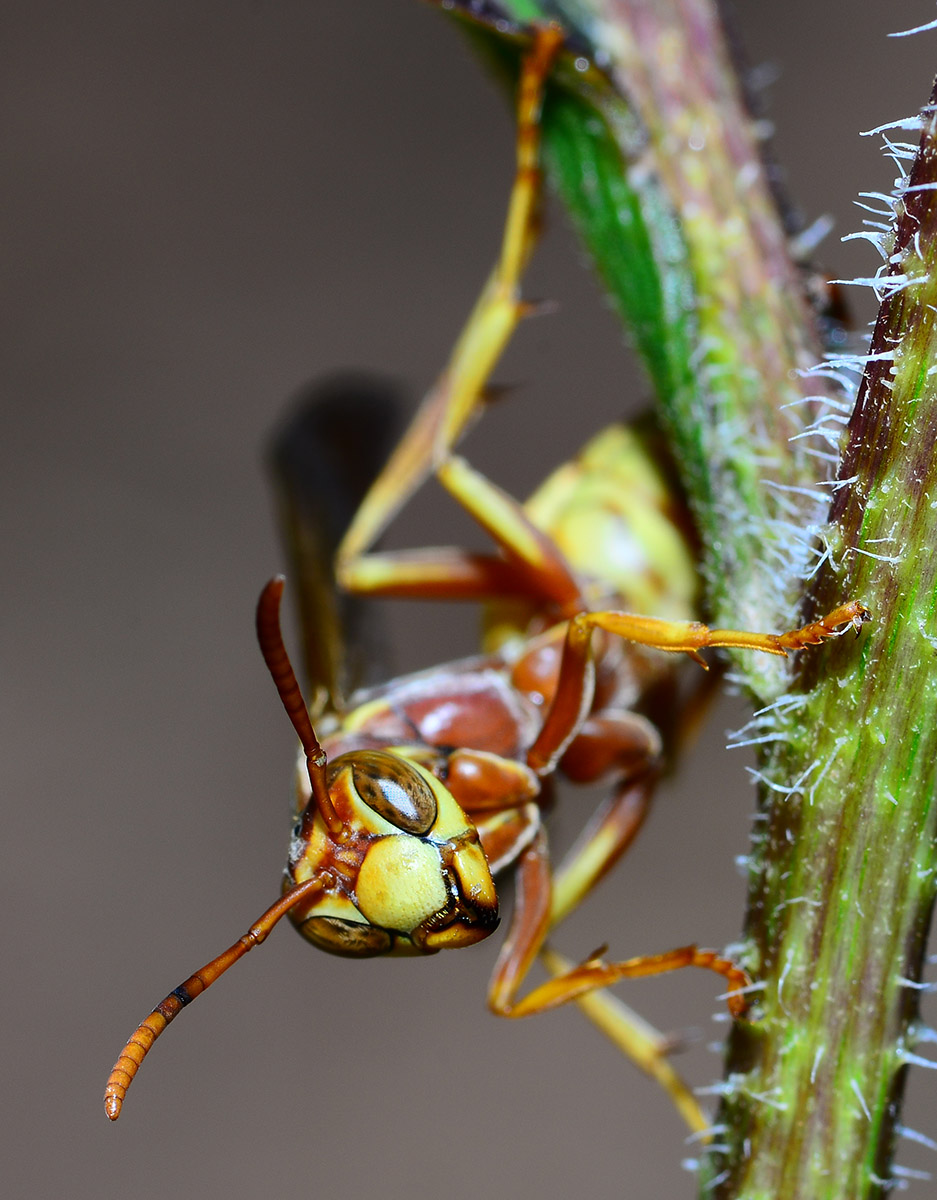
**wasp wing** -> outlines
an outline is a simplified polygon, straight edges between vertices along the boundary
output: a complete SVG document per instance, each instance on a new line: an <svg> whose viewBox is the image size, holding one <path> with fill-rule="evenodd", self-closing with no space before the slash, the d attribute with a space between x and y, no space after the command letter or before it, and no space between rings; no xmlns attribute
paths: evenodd
<svg viewBox="0 0 937 1200"><path fill-rule="evenodd" d="M389 455L398 435L401 406L398 391L387 381L363 375L340 375L312 384L299 395L272 440L269 457L274 479L279 520L290 565L290 578L300 617L303 659L307 680L313 690L310 706L314 717L326 708L341 710L344 697L355 687L376 682L382 657L368 602L338 590L335 579L333 556L361 501Z"/></svg>

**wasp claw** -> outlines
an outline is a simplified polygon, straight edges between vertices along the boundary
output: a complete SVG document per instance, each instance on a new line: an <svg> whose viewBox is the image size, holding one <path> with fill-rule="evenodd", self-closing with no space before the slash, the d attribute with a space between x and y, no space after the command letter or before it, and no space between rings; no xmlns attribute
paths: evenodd
<svg viewBox="0 0 937 1200"><path fill-rule="evenodd" d="M583 967L594 965L600 965L608 950L608 943L604 943L586 957L580 965Z"/></svg>

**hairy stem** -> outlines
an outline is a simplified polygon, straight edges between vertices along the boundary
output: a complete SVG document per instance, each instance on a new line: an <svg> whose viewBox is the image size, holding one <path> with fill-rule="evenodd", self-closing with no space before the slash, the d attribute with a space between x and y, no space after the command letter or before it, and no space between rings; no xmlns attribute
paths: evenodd
<svg viewBox="0 0 937 1200"><path fill-rule="evenodd" d="M785 236L711 0L503 0L518 23L560 16L593 69L561 70L544 111L544 144L550 172L645 360L700 525L710 613L721 623L784 626L801 602L809 619L850 598L865 601L876 620L861 638L801 655L793 671L737 664L761 710L752 721L762 780L751 860L743 960L762 988L753 1022L737 1024L730 1041L720 1123L727 1132L703 1162L703 1195L729 1200L872 1200L892 1187L891 1156L906 1073L919 1039L917 997L937 871L934 787L937 764L937 391L931 382L937 367L937 138L932 95L909 183L897 199L880 315L838 477L826 494L817 488L806 433L835 446L843 398L796 373L821 359L815 329L786 250ZM820 566L805 597L803 582L813 536Z"/></svg>
<svg viewBox="0 0 937 1200"><path fill-rule="evenodd" d="M521 21L562 18L584 62L601 64L591 71L559 68L544 105L543 137L546 166L645 362L700 529L708 615L716 625L787 627L798 610L812 534L826 516L827 497L813 489L817 466L807 442L790 440L814 420L832 386L828 380L801 374L820 359L821 345L761 156L756 123L746 109L712 0L562 0L558 3L505 0L502 7ZM761 702L781 693L789 681L784 662L748 657L736 667Z"/></svg>
<svg viewBox="0 0 937 1200"><path fill-rule="evenodd" d="M790 698L758 722L758 734L778 737L763 767L766 787L758 816L746 937L749 966L764 983L758 1023L737 1033L730 1050L724 1113L731 1127L730 1148L714 1165L726 1178L714 1195L815 1200L880 1196L887 1189L897 1114L916 1035L918 984L935 891L935 770L937 766L937 491L937 393L931 381L937 357L937 193L937 125L931 108L909 184L897 206L897 225L881 290L884 294L868 365L853 417L830 520L830 558L816 580L812 597L821 608L833 596L860 595L875 613L875 627L858 643L844 640L832 654L803 658Z"/></svg>

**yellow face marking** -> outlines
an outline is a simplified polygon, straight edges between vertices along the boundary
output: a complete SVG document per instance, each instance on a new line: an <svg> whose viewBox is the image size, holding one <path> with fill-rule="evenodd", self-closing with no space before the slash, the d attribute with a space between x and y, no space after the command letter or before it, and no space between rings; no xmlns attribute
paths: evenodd
<svg viewBox="0 0 937 1200"><path fill-rule="evenodd" d="M357 902L361 912L369 922L382 928L410 933L424 921L446 906L447 898L439 852L431 845L411 836L399 834L376 841L368 850L360 869L356 887Z"/></svg>
<svg viewBox="0 0 937 1200"><path fill-rule="evenodd" d="M449 791L426 771L420 771L432 786L437 800L437 818L429 835L435 840L444 841L460 837L466 833L470 827L466 816Z"/></svg>

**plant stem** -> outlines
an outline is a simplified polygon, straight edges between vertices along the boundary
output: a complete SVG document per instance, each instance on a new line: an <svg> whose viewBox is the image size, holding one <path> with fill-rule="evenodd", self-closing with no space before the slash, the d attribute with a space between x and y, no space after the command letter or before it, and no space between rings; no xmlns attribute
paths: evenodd
<svg viewBox="0 0 937 1200"><path fill-rule="evenodd" d="M720 1117L724 1144L704 1159L702 1196L727 1200L871 1200L889 1190L893 1145L907 1069L923 1032L918 1026L918 988L937 875L935 784L937 761L937 390L931 382L937 361L937 91L931 99L909 185L897 200L880 316L824 527L825 503L808 450L805 423L816 420L829 446L843 399L794 373L821 359L816 337L712 4L707 0L562 0L547 7L531 0L505 0L520 22L561 15L601 71L561 72L543 113L547 164L646 362L699 524L710 612L718 623L783 627L803 600L808 620L854 597L873 609L874 623L859 640L801 653L792 672L737 660L736 667L763 708L751 723L761 777L742 958L760 987L753 1021L735 1025L730 1041ZM824 553L808 596L803 596L808 544L817 533Z"/></svg>
<svg viewBox="0 0 937 1200"><path fill-rule="evenodd" d="M808 442L789 440L814 419L832 387L826 379L799 375L820 360L821 345L763 163L755 123L744 105L712 0L562 0L549 6L526 0L506 0L502 6L520 20L561 18L602 71L559 70L543 109L545 163L647 367L699 527L708 616L719 626L782 628L791 623L799 606L811 536L824 518L829 499L812 488L817 472ZM736 662L738 672L762 703L785 690L789 675L781 661L749 656Z"/></svg>
<svg viewBox="0 0 937 1200"><path fill-rule="evenodd" d="M727 1178L710 1196L798 1200L875 1197L887 1190L897 1116L915 1039L922 958L935 892L935 771L937 767L937 564L933 553L937 537L937 394L929 376L937 359L937 197L937 123L931 109L897 222L866 374L852 420L830 520L831 558L816 580L812 598L820 608L834 596L861 596L874 611L875 625L858 644L846 639L831 654L803 656L790 700L758 722L758 734L779 737L763 768L767 785L759 812L746 935L748 964L764 985L757 1024L737 1032L730 1049L723 1114L730 1126L730 1148L713 1166Z"/></svg>

